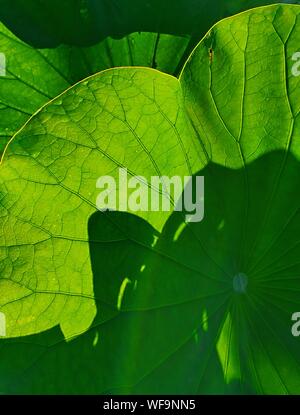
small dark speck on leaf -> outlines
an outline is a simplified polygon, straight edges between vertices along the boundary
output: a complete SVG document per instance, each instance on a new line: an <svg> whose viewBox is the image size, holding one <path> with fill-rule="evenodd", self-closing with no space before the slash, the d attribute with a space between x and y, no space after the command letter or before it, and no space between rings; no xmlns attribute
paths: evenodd
<svg viewBox="0 0 300 415"><path fill-rule="evenodd" d="M210 62L211 64L213 60L213 56L214 52L212 48L210 48L209 51L209 56Z"/></svg>

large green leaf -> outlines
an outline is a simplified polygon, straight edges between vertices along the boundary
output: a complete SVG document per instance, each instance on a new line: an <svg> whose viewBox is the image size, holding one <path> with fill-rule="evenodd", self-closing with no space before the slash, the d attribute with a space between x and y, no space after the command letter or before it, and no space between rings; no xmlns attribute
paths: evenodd
<svg viewBox="0 0 300 415"><path fill-rule="evenodd" d="M148 180L153 176L191 174L202 166L198 153L202 150L185 113L180 85L177 79L150 69L115 69L93 77L79 84L55 100L35 116L10 144L1 166L1 223L2 227L1 250L1 274L4 294L1 299L2 310L8 317L8 336L19 336L44 330L60 322L65 335L69 337L87 328L94 317L94 308L91 265L89 259L87 222L95 207L98 190L96 186L97 179L105 174L118 178L120 167L127 168L129 175L138 175L142 172ZM143 212L142 215L160 230L166 221L168 212ZM17 307L21 311L16 323Z"/></svg>
<svg viewBox="0 0 300 415"><path fill-rule="evenodd" d="M295 196L300 180L299 116L299 78L292 75L293 55L298 49L300 39L299 6L277 6L247 12L217 24L194 51L178 80L150 69L127 68L110 70L83 81L53 101L32 118L9 145L0 169L1 217L1 310L7 316L7 337L28 336L1 340L0 386L4 392L73 393L133 392L138 393L300 393L300 358L299 339L291 335L291 315L300 309L299 282L299 199ZM139 212L138 216L125 212L95 212L96 180L101 175L115 175L121 166L137 176L202 174L205 178L205 219L199 223L183 223L183 213ZM74 339L69 339L84 330L88 331Z"/></svg>
<svg viewBox="0 0 300 415"><path fill-rule="evenodd" d="M31 115L47 102L78 81L101 70L119 66L144 66L151 67L173 74L178 74L183 64L195 45L212 25L221 18L250 7L271 3L260 0L238 1L230 2L222 0L179 0L175 4L173 0L153 0L145 2L138 0L125 1L121 0L98 1L92 0L16 0L13 8L10 0L0 0L0 41L0 53L6 54L7 66L7 77L0 76L0 155L11 136L28 120Z"/></svg>
<svg viewBox="0 0 300 415"><path fill-rule="evenodd" d="M0 125L0 155L9 140L16 132L40 107L78 81L101 70L116 66L129 66L134 65L141 66L158 67L163 70L173 72L176 68L183 54L188 41L179 37L167 35L160 35L158 40L157 33L134 33L121 39L115 39L109 38L94 46L83 48L63 45L53 49L35 49L24 43L12 34L4 25L0 23L0 52L6 55L6 76L0 76L0 108L1 112ZM157 50L157 40L162 48Z"/></svg>

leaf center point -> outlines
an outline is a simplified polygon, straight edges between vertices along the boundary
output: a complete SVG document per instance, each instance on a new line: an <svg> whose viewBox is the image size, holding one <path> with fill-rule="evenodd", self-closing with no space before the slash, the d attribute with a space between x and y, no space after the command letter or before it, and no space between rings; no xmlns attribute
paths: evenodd
<svg viewBox="0 0 300 415"><path fill-rule="evenodd" d="M235 292L240 293L245 293L247 289L248 283L248 276L243 273L239 273L233 277L233 288Z"/></svg>

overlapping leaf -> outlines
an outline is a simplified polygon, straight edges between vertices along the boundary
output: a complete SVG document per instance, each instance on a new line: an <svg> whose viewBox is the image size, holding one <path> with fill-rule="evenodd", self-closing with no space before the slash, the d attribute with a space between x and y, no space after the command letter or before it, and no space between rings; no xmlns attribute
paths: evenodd
<svg viewBox="0 0 300 415"><path fill-rule="evenodd" d="M145 2L138 0L123 1L89 0L41 0L16 0L13 8L10 0L0 0L0 11L0 52L6 56L6 76L0 76L0 154L11 137L40 107L78 81L104 69L120 66L143 66L152 67L173 74L178 74L183 64L195 45L212 25L221 18L248 8L270 3L266 1L256 0L229 3L223 0L180 0L174 4L173 0L163 1L153 0Z"/></svg>

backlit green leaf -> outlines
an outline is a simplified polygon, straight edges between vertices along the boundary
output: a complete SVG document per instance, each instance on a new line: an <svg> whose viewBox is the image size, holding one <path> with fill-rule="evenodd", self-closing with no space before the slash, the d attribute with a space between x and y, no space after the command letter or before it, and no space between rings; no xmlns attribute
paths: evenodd
<svg viewBox="0 0 300 415"><path fill-rule="evenodd" d="M222 0L177 0L175 4L173 0L153 0L145 2L138 0L125 1L121 0L98 1L90 0L16 0L13 8L10 0L0 0L0 53L6 56L6 76L0 76L0 155L9 140L28 119L34 113L43 105L76 82L104 69L121 66L143 66L155 68L167 73L178 74L193 48L206 32L217 20L244 9L270 3L262 0L237 1L233 3Z"/></svg>
<svg viewBox="0 0 300 415"><path fill-rule="evenodd" d="M299 339L291 334L292 314L300 310L299 217L300 150L299 141L299 77L292 75L293 57L300 44L300 7L276 5L247 12L219 22L195 49L178 79L151 69L127 68L110 70L91 77L70 89L36 114L11 142L4 156L0 169L1 219L1 296L0 311L6 314L8 339L1 341L0 379L1 391L47 393L300 393L300 356ZM205 179L205 219L198 223L183 223L183 212L139 212L136 216L129 212L96 212L97 178L104 175L116 177L119 166L127 168L130 175L141 175L148 179L154 175L203 175Z"/></svg>

